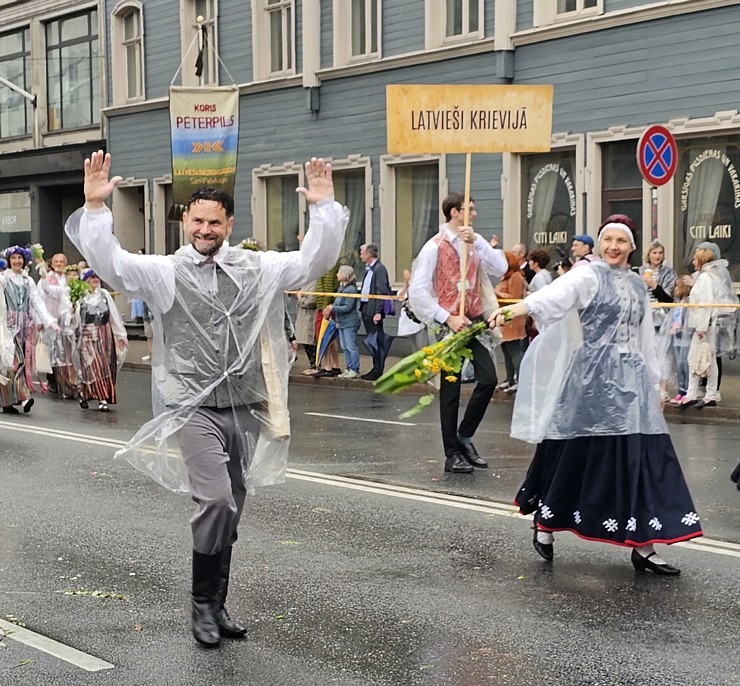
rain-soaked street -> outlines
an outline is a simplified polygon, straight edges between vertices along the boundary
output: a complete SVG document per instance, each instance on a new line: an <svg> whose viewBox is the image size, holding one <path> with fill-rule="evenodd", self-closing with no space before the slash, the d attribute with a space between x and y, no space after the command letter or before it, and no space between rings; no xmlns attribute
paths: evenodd
<svg viewBox="0 0 740 686"><path fill-rule="evenodd" d="M683 569L678 579L634 573L626 549L586 542L564 533L556 538L554 564L546 563L532 550L530 524L509 505L525 472L532 448L507 438L511 405L493 403L475 443L491 467L471 475L443 475L436 405L408 422L398 422L399 411L415 403L414 397L383 398L363 390L336 389L325 383L291 385L293 432L291 471L287 482L250 498L235 553L229 608L250 629L244 640L227 642L222 650L208 652L196 646L189 632L190 536L187 520L194 506L188 498L169 493L124 462L111 460L115 447L149 416L148 373L125 372L120 385L121 404L110 415L81 411L75 402L40 400L30 415L0 419L0 628L9 635L0 641L0 686L173 685L418 685L729 686L740 684L736 621L740 614L740 496L727 477L737 461L739 426L669 425L707 537L663 551L667 560ZM59 659L64 645L80 651Z"/></svg>

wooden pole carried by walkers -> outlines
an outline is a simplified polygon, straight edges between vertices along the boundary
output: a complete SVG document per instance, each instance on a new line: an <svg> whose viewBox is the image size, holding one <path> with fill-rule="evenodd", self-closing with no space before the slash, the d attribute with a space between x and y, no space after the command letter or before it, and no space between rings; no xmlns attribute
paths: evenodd
<svg viewBox="0 0 740 686"><path fill-rule="evenodd" d="M386 93L387 115L387 147L390 154L466 154L464 226L468 226L470 221L471 163L472 153L517 153L550 152L551 139L553 89L552 85L387 85ZM466 302L467 266L470 245L466 244L461 257L460 315L464 315Z"/></svg>

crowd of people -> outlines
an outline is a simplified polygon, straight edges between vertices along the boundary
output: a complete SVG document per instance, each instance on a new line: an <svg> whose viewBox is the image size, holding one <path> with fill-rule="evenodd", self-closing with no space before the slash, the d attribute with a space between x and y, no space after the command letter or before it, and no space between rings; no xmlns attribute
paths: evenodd
<svg viewBox="0 0 740 686"><path fill-rule="evenodd" d="M61 397L76 397L83 407L96 398L103 412L115 401L115 377L126 350L125 333L110 295L101 285L101 277L123 295L149 304L154 320L153 416L118 453L168 489L189 494L197 505L192 520L191 628L196 641L209 648L247 632L226 610L233 547L248 491L284 480L290 435L287 407L288 369L300 344L309 359L309 374L376 380L383 374L389 347L384 321L392 312L388 274L373 243L362 246L363 281L337 257L348 222L348 210L334 201L331 165L316 157L305 164L307 187L298 189L309 205L310 227L298 252L246 251L228 244L234 224L234 198L218 188L197 189L181 217L187 244L170 256L126 253L114 237L112 215L105 203L120 177L110 178L111 156L98 151L85 161L85 206L70 216L64 231L95 269L69 270L63 255L55 255L38 285L30 278L31 251L17 246L7 250L8 268L0 273L5 311L0 321L0 366L4 411L30 410L38 359L48 352L50 381ZM663 417L669 367L660 362L659 347L668 331L671 352L687 364L676 395L682 407L699 403L700 379L706 378L705 406L719 401L719 357L734 347L735 309L720 306L737 302L726 265L713 243L697 245L693 273L679 278L665 265L664 247L652 243L639 275L629 265L636 248L635 225L626 215L611 215L600 229L597 240L585 235L573 238L573 260L563 260L549 271L549 253L520 245L506 252L474 232L475 203L454 192L441 203L445 222L421 250L406 279L401 331L427 346L473 326L482 333L470 341L473 391L459 422L461 375L441 374L439 414L446 472L470 474L489 465L472 443L499 382L493 356L500 343L505 353L506 389L516 394L511 436L536 444L534 457L516 499L522 513L534 515L534 550L548 561L555 557L554 534L561 531L629 548L635 570L675 576L680 570L658 556L654 544L686 541L703 533ZM371 371L360 374L357 336L362 322L372 360ZM286 316L285 291L300 289L295 327ZM337 341L344 351L346 371L339 369ZM679 299L679 308L660 310L668 299Z"/></svg>
<svg viewBox="0 0 740 686"><path fill-rule="evenodd" d="M15 245L5 249L0 267L0 286L3 291L2 306L5 311L0 313L0 390L3 413L8 414L30 413L35 401L34 395L51 393L62 399L76 399L82 409L88 409L90 401L97 401L98 411L107 412L116 401L116 378L125 358L128 345L126 330L110 293L103 287L97 274L84 263L69 265L66 256L59 252L47 263L43 258L43 249L37 245L31 247Z"/></svg>

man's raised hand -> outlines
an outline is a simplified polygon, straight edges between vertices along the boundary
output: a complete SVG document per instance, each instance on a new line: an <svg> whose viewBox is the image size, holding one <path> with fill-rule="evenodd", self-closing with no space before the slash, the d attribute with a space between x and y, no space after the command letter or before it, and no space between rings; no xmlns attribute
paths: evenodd
<svg viewBox="0 0 740 686"><path fill-rule="evenodd" d="M90 209L99 209L104 206L104 202L110 195L115 187L122 177L116 176L109 180L109 173L111 165L111 154L99 150L86 159L84 165L84 191L86 206Z"/></svg>
<svg viewBox="0 0 740 686"><path fill-rule="evenodd" d="M314 204L333 197L334 191L332 176L332 168L330 163L325 163L322 158L313 158L305 164L305 171L307 182L307 187L300 187L295 190L304 195L308 203Z"/></svg>

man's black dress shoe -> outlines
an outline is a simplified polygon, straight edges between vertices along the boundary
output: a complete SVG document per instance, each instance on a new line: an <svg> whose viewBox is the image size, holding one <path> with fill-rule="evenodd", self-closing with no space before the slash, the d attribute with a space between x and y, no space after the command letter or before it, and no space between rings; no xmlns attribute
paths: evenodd
<svg viewBox="0 0 740 686"><path fill-rule="evenodd" d="M457 452L447 457L445 461L444 471L454 473L472 473L474 470L473 466L466 461L461 453Z"/></svg>
<svg viewBox="0 0 740 686"><path fill-rule="evenodd" d="M554 557L554 548L552 543L546 544L539 542L537 538L538 529L535 525L534 530L533 541L533 545L537 553L543 558L548 561L552 561Z"/></svg>
<svg viewBox="0 0 740 686"><path fill-rule="evenodd" d="M484 469L488 467L488 463L480 456L472 442L473 441L463 441L458 436L458 442L460 446L460 451L466 461L474 467Z"/></svg>
<svg viewBox="0 0 740 686"><path fill-rule="evenodd" d="M374 370L370 370L372 371L366 373L362 375L361 376L360 378L364 380L374 381L378 379L379 379L382 374Z"/></svg>
<svg viewBox="0 0 740 686"><path fill-rule="evenodd" d="M659 575L670 575L672 576L681 574L679 569L667 564L656 564L649 559L657 553L654 552L647 556L643 556L633 548L631 557L631 561L636 571L641 572L649 570Z"/></svg>

